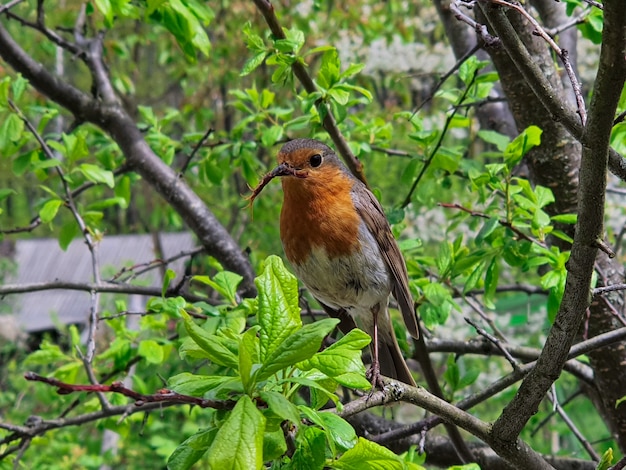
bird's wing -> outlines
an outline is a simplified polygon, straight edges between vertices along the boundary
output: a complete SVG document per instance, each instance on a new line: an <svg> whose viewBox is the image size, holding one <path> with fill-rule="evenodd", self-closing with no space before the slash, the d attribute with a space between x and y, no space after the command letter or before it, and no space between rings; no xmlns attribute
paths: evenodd
<svg viewBox="0 0 626 470"><path fill-rule="evenodd" d="M356 182L353 191L355 208L378 243L382 255L391 274L392 280L392 293L397 302L407 328L412 337L419 338L419 330L413 302L408 285L408 275L405 263L396 241L393 235L381 205L374 195L365 187Z"/></svg>

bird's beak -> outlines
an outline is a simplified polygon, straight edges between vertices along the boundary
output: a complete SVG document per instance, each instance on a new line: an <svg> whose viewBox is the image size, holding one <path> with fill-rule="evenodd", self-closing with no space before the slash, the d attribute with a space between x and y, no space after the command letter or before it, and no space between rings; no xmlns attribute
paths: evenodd
<svg viewBox="0 0 626 470"><path fill-rule="evenodd" d="M248 198L250 205L262 190L274 177L287 176L294 176L298 178L305 178L309 175L307 171L293 167L284 161L276 167L270 172L265 175L256 187L252 190L252 194Z"/></svg>
<svg viewBox="0 0 626 470"><path fill-rule="evenodd" d="M292 166L285 162L283 162L273 169L268 175L270 179L279 176L294 176L300 178L306 178L308 173L300 169L292 167Z"/></svg>

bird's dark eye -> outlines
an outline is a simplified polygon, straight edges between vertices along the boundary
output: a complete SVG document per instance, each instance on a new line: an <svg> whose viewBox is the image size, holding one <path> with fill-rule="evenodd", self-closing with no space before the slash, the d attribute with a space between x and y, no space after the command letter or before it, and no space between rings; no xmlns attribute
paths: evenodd
<svg viewBox="0 0 626 470"><path fill-rule="evenodd" d="M321 154L316 154L312 156L311 155L309 162L312 168L313 167L319 167L321 164L323 159Z"/></svg>

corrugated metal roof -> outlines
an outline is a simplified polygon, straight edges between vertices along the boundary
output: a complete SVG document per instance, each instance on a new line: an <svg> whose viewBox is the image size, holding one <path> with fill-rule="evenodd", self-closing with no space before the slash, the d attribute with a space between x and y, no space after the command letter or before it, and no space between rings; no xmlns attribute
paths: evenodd
<svg viewBox="0 0 626 470"><path fill-rule="evenodd" d="M66 251L61 250L56 239L31 239L15 241L15 261L17 265L17 273L5 281L19 284L36 282L65 281L88 283L93 282L91 255L85 243L80 240L75 240ZM63 324L82 324L87 321L90 307L90 294L86 292L63 290L48 290L37 292L11 295L0 301L5 304L1 311L11 310L22 327L29 332L52 329L57 321ZM124 267L129 268L138 264L151 262L158 258L166 259L196 247L191 233L159 233L159 243L163 251L158 257L153 235L126 235L104 236L98 246L101 280L109 280ZM157 267L132 279L132 284L155 286L162 286L161 271ZM112 308L115 294L102 293L101 298L101 309ZM183 275L185 259L178 259L167 266L179 275Z"/></svg>

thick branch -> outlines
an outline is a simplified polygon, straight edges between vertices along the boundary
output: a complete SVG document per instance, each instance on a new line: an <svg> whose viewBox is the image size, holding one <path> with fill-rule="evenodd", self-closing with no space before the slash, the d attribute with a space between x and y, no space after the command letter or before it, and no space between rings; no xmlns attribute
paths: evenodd
<svg viewBox="0 0 626 470"><path fill-rule="evenodd" d="M513 60L516 66L544 107L563 125L572 136L584 145L583 134L584 129L579 117L574 109L565 102L559 99L559 95L554 89L547 78L530 55L506 16L502 8L480 2L479 4L483 12L496 32L506 50ZM626 160L613 149L609 149L609 168L612 173L626 182ZM611 114L611 119L615 116Z"/></svg>
<svg viewBox="0 0 626 470"><path fill-rule="evenodd" d="M579 134L584 145L580 173L580 186L578 208L578 219L571 256L568 265L568 274L562 303L536 366L522 383L515 397L493 425L493 436L506 445L513 445L528 419L537 411L539 404L552 384L559 376L584 314L590 303L590 283L597 251L597 242L603 235L604 197L609 148L609 141L615 109L626 78L626 64L624 60L624 50L626 42L626 12L617 0L604 2L606 11L599 71L595 84L587 125ZM499 8L482 7L486 15L512 57L517 57L517 49L508 50L509 40L525 50L503 11ZM574 119L576 127L581 126L578 120ZM546 100L546 105L552 105L551 100ZM561 103L561 109L567 108Z"/></svg>
<svg viewBox="0 0 626 470"><path fill-rule="evenodd" d="M518 468L526 468L535 470L548 469L552 468L543 458L520 439L516 440L514 445L504 446L497 440L493 438L490 425L431 394L421 387L412 387L393 380L384 379L385 387L384 391L379 391L345 405L339 416L349 416L364 409L368 409L374 406L382 406L397 401L402 401L412 403L439 416L446 416L445 420L458 426L468 431L491 446L497 453Z"/></svg>

